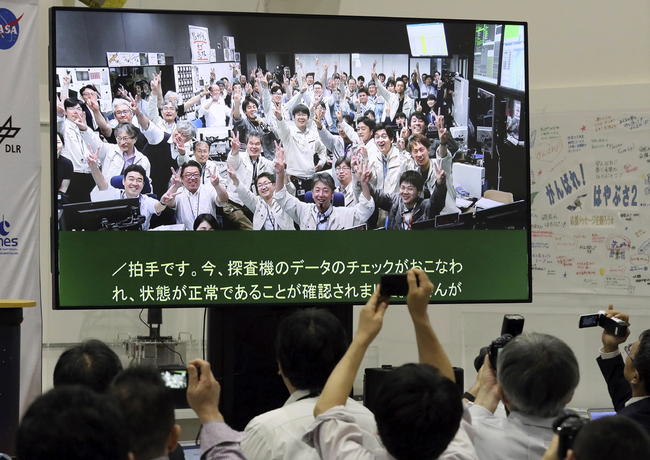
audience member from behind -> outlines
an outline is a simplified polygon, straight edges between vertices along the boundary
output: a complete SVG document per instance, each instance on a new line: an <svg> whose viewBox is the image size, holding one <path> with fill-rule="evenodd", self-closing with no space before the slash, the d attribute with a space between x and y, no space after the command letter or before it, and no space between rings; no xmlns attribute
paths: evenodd
<svg viewBox="0 0 650 460"><path fill-rule="evenodd" d="M536 333L522 333L503 348L498 358L496 378L487 356L479 373L477 384L470 392L476 396L475 403L470 409L475 434L474 443L480 460L515 459L525 458L533 460L542 458L553 437L552 425L555 418L563 413L565 405L570 401L579 381L579 370L575 355L566 343L551 335ZM501 399L509 413L506 419L493 415Z"/></svg>
<svg viewBox="0 0 650 460"><path fill-rule="evenodd" d="M602 347L597 362L606 381L613 406L619 415L623 415L632 419L641 424L650 434L650 380L650 330L644 331L637 340L624 347L625 355L621 354L619 346L628 339L630 332L628 327L627 335L623 337L617 337L603 330L602 335ZM618 318L629 323L629 315L614 310L611 304L605 316Z"/></svg>
<svg viewBox="0 0 650 460"><path fill-rule="evenodd" d="M188 380L187 399L190 406L197 415L202 426L201 431L201 441L200 456L201 460L215 460L219 459L238 460L245 460L240 444L245 435L230 428L224 421L223 416L220 412L218 407L221 389L213 374L209 363L198 358L188 363Z"/></svg>
<svg viewBox="0 0 650 460"><path fill-rule="evenodd" d="M129 434L131 450L136 460L147 460L166 456L177 447L181 429L179 425L175 424L174 405L170 389L166 387L158 369L152 366L133 366L120 373L114 380L110 392L115 398L124 415Z"/></svg>
<svg viewBox="0 0 650 460"><path fill-rule="evenodd" d="M114 403L105 395L101 395L80 385L73 386L66 385L53 389L36 399L23 416L16 438L16 456L22 460L130 460L127 429L122 415Z"/></svg>
<svg viewBox="0 0 650 460"><path fill-rule="evenodd" d="M353 385L354 379L367 349L381 329L390 298L381 296L378 288L361 312L357 333L347 352L331 374L314 409L316 420L303 439L315 446L323 460L336 459L430 459L468 460L477 458L469 433L469 415L464 409L459 388L454 382L453 368L432 327L427 312L428 303L434 287L423 270L414 269L407 272L408 288L407 305L414 324L420 364L406 364L389 372L378 389L375 414L379 435L385 448L371 450L360 442L361 435L358 423L343 404Z"/></svg>
<svg viewBox="0 0 650 460"><path fill-rule="evenodd" d="M319 459L318 453L302 441L302 436L314 420L313 413L316 402L331 372L346 352L348 341L343 327L336 317L327 310L311 308L297 311L282 320L278 328L275 344L275 348L279 371L290 395L283 407L260 415L251 420L245 430L249 437L242 443L242 450L248 458L257 460L284 459ZM363 445L371 449L377 448L376 427L373 414L366 408L357 402L347 397L350 393L349 389L342 403L355 418L360 427L359 438Z"/></svg>
<svg viewBox="0 0 650 460"><path fill-rule="evenodd" d="M54 369L53 382L54 388L63 385L82 385L100 393L105 393L114 377L122 370L122 365L116 353L100 340L92 339L83 342L79 345L65 351L60 357Z"/></svg>
<svg viewBox="0 0 650 460"><path fill-rule="evenodd" d="M613 416L600 418L589 423L582 427L575 438L572 448L567 450L567 455L561 458L558 456L559 436L555 435L551 444L544 455L543 460L619 460L646 459L650 458L650 437L641 425L626 417Z"/></svg>

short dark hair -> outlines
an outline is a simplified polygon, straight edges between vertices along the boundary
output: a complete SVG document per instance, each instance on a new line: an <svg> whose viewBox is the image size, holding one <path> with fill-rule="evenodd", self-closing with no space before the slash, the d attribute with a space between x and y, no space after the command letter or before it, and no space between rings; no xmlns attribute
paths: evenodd
<svg viewBox="0 0 650 460"><path fill-rule="evenodd" d="M367 118L375 119L375 114L373 110L372 109L368 109L362 114Z"/></svg>
<svg viewBox="0 0 650 460"><path fill-rule="evenodd" d="M409 170L401 174L399 184L406 183L415 186L419 193L424 189L424 179L420 173L413 170Z"/></svg>
<svg viewBox="0 0 650 460"><path fill-rule="evenodd" d="M58 360L53 373L53 384L55 388L64 385L82 385L100 393L106 392L112 380L123 368L119 358L116 353L100 340L89 339L76 346L64 351Z"/></svg>
<svg viewBox="0 0 650 460"><path fill-rule="evenodd" d="M429 139L425 136L421 134L417 133L419 134L413 134L411 138L408 143L408 151L411 153L416 143L418 143L422 144L425 148L430 149L431 145Z"/></svg>
<svg viewBox="0 0 650 460"><path fill-rule="evenodd" d="M345 120L348 125L352 126L354 122L354 117L353 115L348 113L343 115L343 119Z"/></svg>
<svg viewBox="0 0 650 460"><path fill-rule="evenodd" d="M382 122L381 122L377 124L376 125L373 131L373 137L377 132L381 130L385 130L389 138L393 141L395 140L395 134L392 126Z"/></svg>
<svg viewBox="0 0 650 460"><path fill-rule="evenodd" d="M420 111L416 111L416 112L411 113L411 119L414 117L423 122L426 124L427 122L426 116L421 112ZM410 124L410 120L409 118L409 122Z"/></svg>
<svg viewBox="0 0 650 460"><path fill-rule="evenodd" d="M136 172L142 175L143 179L146 177L146 172L144 168L141 165L137 164L131 164L125 168L125 169L123 174L125 178L130 172Z"/></svg>
<svg viewBox="0 0 650 460"><path fill-rule="evenodd" d="M197 168L201 173L202 169L202 166L197 161L193 160L189 160L181 166L180 173L178 173L182 176L185 171L188 167L193 167Z"/></svg>
<svg viewBox="0 0 650 460"><path fill-rule="evenodd" d="M342 156L337 159L335 163L335 168L339 166L343 163L344 163L349 167L351 167L351 161L350 157L346 156Z"/></svg>
<svg viewBox="0 0 650 460"><path fill-rule="evenodd" d="M81 106L81 101L75 97L69 97L64 100L64 109L66 110L73 107L77 106L77 105Z"/></svg>
<svg viewBox="0 0 650 460"><path fill-rule="evenodd" d="M587 424L581 428L576 437L572 448L577 460L614 460L645 459L650 458L650 437L647 432L640 424L625 416L602 417Z"/></svg>
<svg viewBox="0 0 650 460"><path fill-rule="evenodd" d="M97 89L93 84L89 84L84 86L79 90L79 94L83 96L84 91L88 89L90 89L94 91L94 92L98 94L98 99L100 96L99 92Z"/></svg>
<svg viewBox="0 0 650 460"><path fill-rule="evenodd" d="M319 172L314 175L312 179L312 184L313 182L312 189L316 184L317 182L321 182L328 186L333 192L335 189L335 183L332 175L328 172Z"/></svg>
<svg viewBox="0 0 650 460"><path fill-rule="evenodd" d="M258 182L260 178L267 178L270 182L274 184L276 183L276 179L275 174L274 174L267 172L263 172L259 174L258 175L256 179L256 183Z"/></svg>
<svg viewBox="0 0 650 460"><path fill-rule="evenodd" d="M568 402L579 382L579 371L577 359L569 346L561 340L551 335L531 332L527 332L517 336L502 349L497 362L497 379L510 405L510 410L515 410L528 415L547 418L557 416Z"/></svg>
<svg viewBox="0 0 650 460"><path fill-rule="evenodd" d="M159 371L156 367L147 365L129 367L115 378L109 392L115 399L123 414L128 428L131 448L136 460L147 460L164 455L168 439L175 423L173 398L170 390L165 384Z"/></svg>
<svg viewBox="0 0 650 460"><path fill-rule="evenodd" d="M128 435L123 416L113 401L108 398L80 385L56 387L36 399L27 410L18 429L16 439L16 456L22 460L49 460L53 459L82 460L92 459L99 460L127 460L129 450Z"/></svg>
<svg viewBox="0 0 650 460"><path fill-rule="evenodd" d="M254 104L256 108L259 108L259 104L258 101L253 98L249 96L247 96L244 100L242 104L243 109L246 110L249 104Z"/></svg>
<svg viewBox="0 0 650 460"><path fill-rule="evenodd" d="M431 93L427 96L427 100L433 100L437 101L437 98L435 94Z"/></svg>
<svg viewBox="0 0 650 460"><path fill-rule="evenodd" d="M346 352L348 345L348 341L344 328L336 317L330 311L323 309L310 308L302 310L295 311L280 322L275 342L276 358L284 375L294 387L312 392L318 392L322 390L331 372Z"/></svg>
<svg viewBox="0 0 650 460"><path fill-rule="evenodd" d="M193 230L197 230L201 223L206 222L211 226L213 230L215 230L223 228L223 224L218 220L217 220L215 216L209 213L202 213L197 216L194 222L193 226Z"/></svg>
<svg viewBox="0 0 650 460"><path fill-rule="evenodd" d="M366 125L372 132L375 127L376 123L373 119L366 117L359 117L357 120L357 124L362 123Z"/></svg>
<svg viewBox="0 0 650 460"><path fill-rule="evenodd" d="M398 460L415 459L436 459L443 453L458 431L463 413L463 406L459 387L433 367L425 364L405 364L387 373L377 392L375 414L378 432L387 451Z"/></svg>
<svg viewBox="0 0 650 460"><path fill-rule="evenodd" d="M642 381L643 381L646 393L650 394L650 330L646 330L639 336L639 343L634 358L634 368L638 371Z"/></svg>
<svg viewBox="0 0 650 460"><path fill-rule="evenodd" d="M364 94L369 95L369 93L366 87L364 86L358 89L358 93L366 93Z"/></svg>
<svg viewBox="0 0 650 460"><path fill-rule="evenodd" d="M292 115L295 115L297 113L303 113L309 115L310 115L310 111L308 107L304 104L298 104L293 108L292 113Z"/></svg>

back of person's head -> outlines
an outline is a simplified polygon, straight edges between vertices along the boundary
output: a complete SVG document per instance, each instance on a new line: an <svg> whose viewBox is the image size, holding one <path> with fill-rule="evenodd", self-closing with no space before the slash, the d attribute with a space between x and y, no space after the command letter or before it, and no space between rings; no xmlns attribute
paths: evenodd
<svg viewBox="0 0 650 460"><path fill-rule="evenodd" d="M572 350L565 342L551 335L531 332L520 334L504 347L497 361L497 379L509 404L509 410L539 417L555 417L570 400L579 382L579 370L576 358Z"/></svg>
<svg viewBox="0 0 650 460"><path fill-rule="evenodd" d="M116 353L100 340L90 339L73 348L66 350L60 357L54 369L53 382L54 387L79 384L101 393L106 392L112 380L122 369L122 365Z"/></svg>
<svg viewBox="0 0 650 460"><path fill-rule="evenodd" d="M586 424L578 433L572 447L575 460L617 460L650 459L650 437L645 429L639 424L633 420L624 416L612 416L598 419Z"/></svg>
<svg viewBox="0 0 650 460"><path fill-rule="evenodd" d="M112 400L85 387L78 385L55 388L36 399L23 416L16 438L16 456L22 460L127 460L129 450L128 435L123 416Z"/></svg>
<svg viewBox="0 0 650 460"><path fill-rule="evenodd" d="M330 312L324 309L310 308L296 311L282 320L279 325L275 343L276 358L281 368L282 374L295 388L312 392L321 391L333 369L346 352L348 345L348 341L344 328L336 317Z"/></svg>
<svg viewBox="0 0 650 460"><path fill-rule="evenodd" d="M650 330L645 330L639 338L639 343L634 358L634 367L637 371L643 383L646 394L650 395Z"/></svg>
<svg viewBox="0 0 650 460"><path fill-rule="evenodd" d="M136 460L146 460L165 455L170 436L180 433L171 433L175 429L174 406L170 389L166 387L158 369L152 366L135 366L125 370L114 379L110 392L115 398L124 415L131 442L131 448ZM176 446L178 438L174 438L172 449Z"/></svg>
<svg viewBox="0 0 650 460"><path fill-rule="evenodd" d="M387 373L378 390L375 402L375 416L378 432L387 451L398 460L417 459L436 459L442 454L458 431L463 412L461 393L457 385L446 377L442 376L438 370L428 365L418 364L405 364Z"/></svg>

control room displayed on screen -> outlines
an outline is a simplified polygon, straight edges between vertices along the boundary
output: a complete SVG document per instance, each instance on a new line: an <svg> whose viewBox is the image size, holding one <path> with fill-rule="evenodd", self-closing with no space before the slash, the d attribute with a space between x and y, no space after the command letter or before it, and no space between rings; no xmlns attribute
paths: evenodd
<svg viewBox="0 0 650 460"><path fill-rule="evenodd" d="M497 21L222 13L206 12L52 8L50 12L50 80L52 159L52 265L55 309L229 306L259 304L360 304L369 298L383 274L400 274L416 266L425 270L435 286L432 303L531 302L527 24Z"/></svg>

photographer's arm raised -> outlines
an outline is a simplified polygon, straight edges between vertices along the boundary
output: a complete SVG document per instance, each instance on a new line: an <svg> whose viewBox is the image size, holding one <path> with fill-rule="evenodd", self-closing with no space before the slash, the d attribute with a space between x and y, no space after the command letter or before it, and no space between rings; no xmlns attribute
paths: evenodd
<svg viewBox="0 0 650 460"><path fill-rule="evenodd" d="M314 408L314 416L321 414L333 407L345 404L352 389L354 380L364 355L367 349L381 329L384 315L389 303L390 298L380 295L378 285L374 293L361 312L357 333L346 353L332 372Z"/></svg>
<svg viewBox="0 0 650 460"><path fill-rule="evenodd" d="M419 358L419 362L423 364L428 364L436 368L446 377L455 382L455 380L453 368L431 325L427 310L429 299L434 290L433 285L424 271L420 269L412 269L407 272L407 278L409 286L409 291L407 297L407 305L414 325Z"/></svg>

